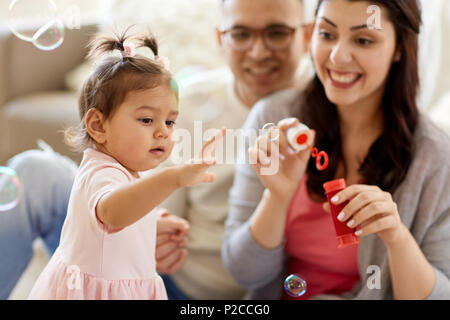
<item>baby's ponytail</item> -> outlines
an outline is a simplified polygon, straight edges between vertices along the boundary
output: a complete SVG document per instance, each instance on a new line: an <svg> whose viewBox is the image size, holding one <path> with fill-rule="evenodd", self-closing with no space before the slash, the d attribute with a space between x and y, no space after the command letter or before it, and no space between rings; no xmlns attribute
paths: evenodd
<svg viewBox="0 0 450 320"><path fill-rule="evenodd" d="M133 58L135 54L130 54L126 52L129 45L132 49L145 47L149 48L154 56L157 57L159 49L156 37L150 33L140 33L132 35L127 34L133 26L130 26L121 33L122 34L113 33L113 35L107 35L99 34L88 44L89 50L88 57L96 57L119 50L124 58Z"/></svg>
<svg viewBox="0 0 450 320"><path fill-rule="evenodd" d="M126 29L120 35L115 32L114 31L113 35L97 34L94 38L88 45L89 51L87 57L89 58L93 58L118 50L122 52L126 51L124 45L126 40L131 37L127 35L128 31L134 26L131 26Z"/></svg>
<svg viewBox="0 0 450 320"><path fill-rule="evenodd" d="M158 44L156 38L151 34L141 34L138 38L139 43L140 41L140 46L138 47L146 47L150 48L150 49L156 58L158 55Z"/></svg>

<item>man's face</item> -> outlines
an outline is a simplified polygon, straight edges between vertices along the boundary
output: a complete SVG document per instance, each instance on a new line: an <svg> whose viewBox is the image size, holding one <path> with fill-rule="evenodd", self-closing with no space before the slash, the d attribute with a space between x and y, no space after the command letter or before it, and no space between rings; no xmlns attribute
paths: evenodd
<svg viewBox="0 0 450 320"><path fill-rule="evenodd" d="M222 51L235 77L237 90L261 98L271 93L291 86L294 82L294 76L300 59L304 50L303 30L301 26L303 21L303 12L300 0L227 0L223 5L223 14L221 23L217 32ZM289 44L281 49L267 48L267 41L263 41L263 35L260 31L275 26L284 26L294 30L291 35ZM230 34L225 35L219 31L235 29L257 31L252 45L246 50L236 50L230 43L230 38ZM274 32L268 31L266 35L276 40L277 34L276 28ZM242 36L238 33L235 33L235 40ZM242 37L249 36L243 32Z"/></svg>

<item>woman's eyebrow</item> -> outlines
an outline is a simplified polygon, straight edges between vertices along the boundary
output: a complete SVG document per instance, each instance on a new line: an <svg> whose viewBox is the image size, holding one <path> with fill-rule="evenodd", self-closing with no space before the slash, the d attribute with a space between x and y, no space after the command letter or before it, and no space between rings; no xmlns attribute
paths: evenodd
<svg viewBox="0 0 450 320"><path fill-rule="evenodd" d="M351 31L356 31L361 29L368 28L368 25L366 24L361 24L363 25L358 25L351 27L350 28ZM321 17L319 17L327 23L336 28L338 28L336 24L327 18L323 16Z"/></svg>
<svg viewBox="0 0 450 320"><path fill-rule="evenodd" d="M337 25L331 21L327 18L323 16L320 17L320 18L332 26L336 28L337 28Z"/></svg>
<svg viewBox="0 0 450 320"><path fill-rule="evenodd" d="M362 24L364 25L359 25L351 27L350 29L351 31L355 31L361 29L368 28L368 25L366 24Z"/></svg>

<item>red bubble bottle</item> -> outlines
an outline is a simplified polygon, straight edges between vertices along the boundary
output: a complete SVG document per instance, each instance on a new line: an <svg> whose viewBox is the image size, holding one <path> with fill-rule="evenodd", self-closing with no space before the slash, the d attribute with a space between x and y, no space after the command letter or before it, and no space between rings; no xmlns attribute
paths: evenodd
<svg viewBox="0 0 450 320"><path fill-rule="evenodd" d="M323 185L331 210L332 217L334 224L338 242L338 248L343 248L352 245L360 243L359 237L354 234L357 228L351 228L347 227L346 222L342 222L337 219L337 216L349 202L348 200L345 202L337 205L331 202L331 200L335 195L341 191L346 188L346 184L345 179L338 179L328 182L324 183Z"/></svg>

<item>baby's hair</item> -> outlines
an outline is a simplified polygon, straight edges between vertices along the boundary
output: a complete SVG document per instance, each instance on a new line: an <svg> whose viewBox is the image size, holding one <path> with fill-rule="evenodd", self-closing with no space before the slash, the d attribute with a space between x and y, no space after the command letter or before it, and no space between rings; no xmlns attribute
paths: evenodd
<svg viewBox="0 0 450 320"><path fill-rule="evenodd" d="M125 54L127 44L131 43L133 48L148 47L152 52L154 57L158 57L158 45L155 37L151 34L141 34L128 35L131 25L120 35L114 32L112 36L97 34L88 46L89 50L88 56L99 60L82 87L78 101L81 123L64 131L65 142L76 151L81 151L95 144L85 128L85 116L92 107L98 109L103 115L104 120L112 117L118 106L123 103L127 94L132 91L146 90L165 85L171 88L172 76L168 70L160 63L151 58L136 54L132 56ZM178 97L178 93L174 90L174 94Z"/></svg>

